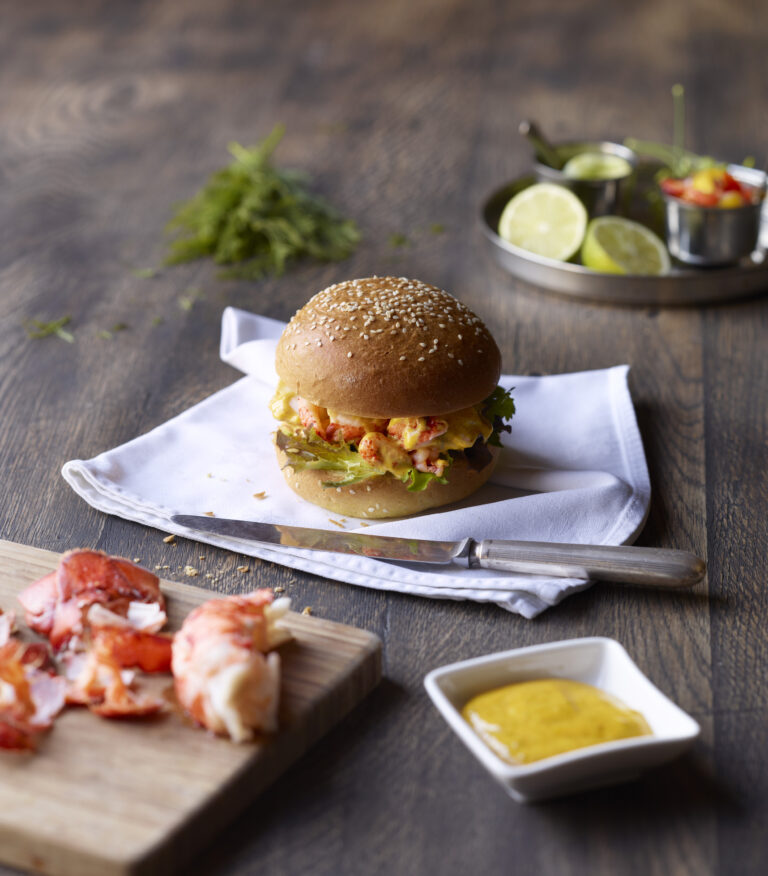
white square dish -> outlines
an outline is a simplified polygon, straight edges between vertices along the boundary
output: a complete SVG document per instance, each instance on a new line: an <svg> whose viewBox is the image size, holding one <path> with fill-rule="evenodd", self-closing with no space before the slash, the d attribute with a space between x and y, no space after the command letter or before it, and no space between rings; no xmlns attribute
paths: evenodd
<svg viewBox="0 0 768 876"><path fill-rule="evenodd" d="M437 668L424 677L425 687L434 704L461 740L510 795L519 802L531 802L625 781L638 775L640 771L663 763L677 756L693 744L700 732L699 725L652 684L633 662L624 648L614 639L594 637L537 645L479 657ZM642 714L650 726L652 735L604 743L575 750L523 765L513 765L497 756L475 732L461 714L462 708L473 695L512 683L546 677L565 678L592 685L619 699L626 705Z"/></svg>

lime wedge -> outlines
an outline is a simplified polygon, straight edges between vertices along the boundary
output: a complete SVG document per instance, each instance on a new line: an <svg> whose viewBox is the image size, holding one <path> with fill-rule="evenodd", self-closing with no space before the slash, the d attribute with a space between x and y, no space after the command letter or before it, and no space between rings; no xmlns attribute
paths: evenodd
<svg viewBox="0 0 768 876"><path fill-rule="evenodd" d="M583 152L576 155L569 160L562 169L563 174L569 178L579 180L596 181L618 179L629 175L632 171L632 166L627 160L617 155L595 152Z"/></svg>
<svg viewBox="0 0 768 876"><path fill-rule="evenodd" d="M595 271L618 274L662 275L670 270L670 259L665 245L654 233L644 226L636 222L616 216L605 216L591 220L589 224L581 251L582 261L585 266Z"/></svg>
<svg viewBox="0 0 768 876"><path fill-rule="evenodd" d="M510 243L535 254L558 260L567 261L578 251L584 237L587 223L587 212L580 200L569 189L549 183L540 183L531 186L518 193L506 204L499 223L499 236Z"/></svg>

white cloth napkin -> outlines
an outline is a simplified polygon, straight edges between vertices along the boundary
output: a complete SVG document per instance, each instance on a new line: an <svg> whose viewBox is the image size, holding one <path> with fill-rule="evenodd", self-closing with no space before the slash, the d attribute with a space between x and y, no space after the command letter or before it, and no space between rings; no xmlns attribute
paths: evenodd
<svg viewBox="0 0 768 876"><path fill-rule="evenodd" d="M649 476L627 383L628 365L609 369L544 377L503 376L501 385L513 388L517 411L493 480L463 503L414 517L375 522L362 529L358 519L345 519L344 528L361 532L432 539L497 538L615 545L633 541L644 524L650 500ZM297 497L283 481L270 439L276 425L268 406L276 384L274 349L284 324L228 307L222 321L221 358L248 375L141 437L89 459L66 462L61 473L74 490L96 509L184 536L190 532L170 522L173 513L202 514L331 529L340 518ZM356 556L264 545L196 532L195 539L350 584L435 598L466 599L494 603L529 618L588 584L581 580L518 575L462 567L458 562L444 567L394 563Z"/></svg>

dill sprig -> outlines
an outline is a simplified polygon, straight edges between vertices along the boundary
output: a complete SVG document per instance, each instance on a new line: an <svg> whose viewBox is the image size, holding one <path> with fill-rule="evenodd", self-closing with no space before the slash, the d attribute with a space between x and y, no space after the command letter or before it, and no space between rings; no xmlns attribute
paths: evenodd
<svg viewBox="0 0 768 876"><path fill-rule="evenodd" d="M234 159L230 165L214 173L200 191L188 201L180 205L168 226L168 230L180 234L171 244L166 264L176 264L210 256L218 264L229 266L222 275L235 278L258 279L269 273L281 275L288 264L303 257L324 261L339 261L350 255L361 237L354 221L344 218L322 198L310 192L306 175L296 170L277 168L272 164L272 154L283 136L284 126L276 126L269 136L250 149L233 142L228 148Z"/></svg>
<svg viewBox="0 0 768 876"><path fill-rule="evenodd" d="M25 321L24 326L29 338L38 339L54 335L69 343L74 342L74 335L64 328L71 320L71 316L67 315L58 319L49 321L42 321L35 318L31 318Z"/></svg>

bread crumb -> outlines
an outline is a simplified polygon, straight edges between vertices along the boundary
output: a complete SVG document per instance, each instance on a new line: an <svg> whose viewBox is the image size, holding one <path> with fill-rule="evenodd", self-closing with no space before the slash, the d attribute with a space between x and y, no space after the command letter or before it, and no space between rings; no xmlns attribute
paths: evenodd
<svg viewBox="0 0 768 876"><path fill-rule="evenodd" d="M213 517L215 516L215 513L212 511L208 511L204 512L205 517L206 516Z"/></svg>
<svg viewBox="0 0 768 876"><path fill-rule="evenodd" d="M275 593L280 593L285 592L285 587L281 586L277 586L273 589Z"/></svg>
<svg viewBox="0 0 768 876"><path fill-rule="evenodd" d="M253 498L261 500L266 499L267 495L265 491L261 491L253 494Z"/></svg>
<svg viewBox="0 0 768 876"><path fill-rule="evenodd" d="M359 526L363 527L367 527L366 528L370 526L370 524L361 521L359 524Z"/></svg>
<svg viewBox="0 0 768 876"><path fill-rule="evenodd" d="M170 544L175 545L176 543L175 538L177 537L173 534L171 534L163 538L163 542L167 544Z"/></svg>
<svg viewBox="0 0 768 876"><path fill-rule="evenodd" d="M242 565L237 567L237 571L241 573L246 573L250 571L250 567L246 565Z"/></svg>
<svg viewBox="0 0 768 876"><path fill-rule="evenodd" d="M134 557L133 560L134 563L139 563L141 562L141 558L139 557Z"/></svg>
<svg viewBox="0 0 768 876"><path fill-rule="evenodd" d="M198 570L190 565L184 566L184 574L189 577L195 577L199 574Z"/></svg>
<svg viewBox="0 0 768 876"><path fill-rule="evenodd" d="M329 522L343 529L344 525L343 521L336 520L332 518L328 518Z"/></svg>
<svg viewBox="0 0 768 876"><path fill-rule="evenodd" d="M199 557L198 555L198 560L201 561L205 561L206 557L204 555L200 555Z"/></svg>
<svg viewBox="0 0 768 876"><path fill-rule="evenodd" d="M306 615L307 616L312 615L312 607L310 606L306 606L302 611L302 615Z"/></svg>

